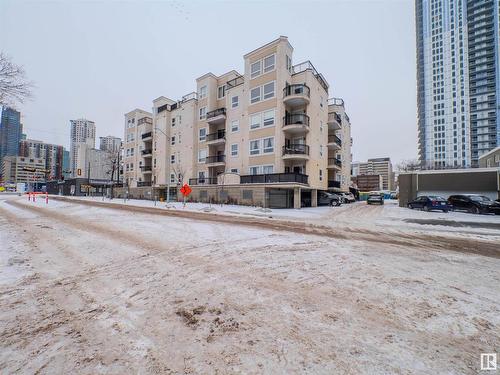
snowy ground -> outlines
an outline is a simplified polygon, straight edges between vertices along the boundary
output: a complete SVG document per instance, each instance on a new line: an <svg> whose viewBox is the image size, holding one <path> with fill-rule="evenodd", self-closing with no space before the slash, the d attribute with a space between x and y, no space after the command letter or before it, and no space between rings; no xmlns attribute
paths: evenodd
<svg viewBox="0 0 500 375"><path fill-rule="evenodd" d="M114 208L90 206L87 202L50 200L48 206L40 198L35 204L24 197L0 195L0 373L175 374L249 373L380 374L395 373L478 374L480 353L500 352L500 217L451 213L428 213L403 209L391 202L381 207L358 203L337 208L322 207L299 210L273 210L268 213L235 206L212 206L215 210L205 214L204 205L188 204L188 208L141 209L153 202L133 201L123 208L123 200L113 200Z"/></svg>

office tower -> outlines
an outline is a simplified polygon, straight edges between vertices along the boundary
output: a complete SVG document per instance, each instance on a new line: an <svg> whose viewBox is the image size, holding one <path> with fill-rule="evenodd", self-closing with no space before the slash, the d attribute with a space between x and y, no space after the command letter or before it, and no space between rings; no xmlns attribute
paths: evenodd
<svg viewBox="0 0 500 375"><path fill-rule="evenodd" d="M78 162L78 150L79 144L83 144L90 148L95 148L95 123L92 121L84 119L79 119L77 120L70 120L71 129L70 152L70 166L73 176L76 177L76 171Z"/></svg>
<svg viewBox="0 0 500 375"><path fill-rule="evenodd" d="M425 167L435 168L476 166L480 156L500 144L500 119L499 40L499 12L500 2L496 0L415 0L417 55L417 101L419 158Z"/></svg>
<svg viewBox="0 0 500 375"><path fill-rule="evenodd" d="M121 139L118 137L110 136L106 136L104 137L100 137L100 150L107 151L111 153L115 153L115 154L119 152L121 147Z"/></svg>
<svg viewBox="0 0 500 375"><path fill-rule="evenodd" d="M4 156L17 156L19 151L19 143L22 138L22 125L20 119L20 112L8 107L3 107L2 110L0 124L0 174L3 169L1 167Z"/></svg>

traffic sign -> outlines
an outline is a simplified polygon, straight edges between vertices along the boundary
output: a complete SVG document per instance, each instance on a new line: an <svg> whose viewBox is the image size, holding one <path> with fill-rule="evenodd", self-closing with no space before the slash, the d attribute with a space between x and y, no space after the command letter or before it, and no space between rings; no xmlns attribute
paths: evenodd
<svg viewBox="0 0 500 375"><path fill-rule="evenodd" d="M188 183L184 184L180 190L180 191L183 195L183 196L187 197L192 191L192 190L188 184L186 184Z"/></svg>

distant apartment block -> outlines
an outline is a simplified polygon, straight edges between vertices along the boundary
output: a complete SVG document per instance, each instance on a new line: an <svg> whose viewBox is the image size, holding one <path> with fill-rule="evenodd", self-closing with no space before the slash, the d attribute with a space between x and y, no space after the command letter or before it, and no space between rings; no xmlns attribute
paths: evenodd
<svg viewBox="0 0 500 375"><path fill-rule="evenodd" d="M362 175L358 174L357 176L353 176L352 179L353 182L358 191L363 192L378 191L383 190L383 179L381 175L377 174L366 175Z"/></svg>
<svg viewBox="0 0 500 375"><path fill-rule="evenodd" d="M196 79L196 92L185 95L179 102L162 96L153 101L153 113L137 109L125 114L124 149L124 183L131 188L149 188L156 194L162 195L168 187L175 195L180 184L189 183L193 188L192 198L201 201L231 201L247 204L259 204L280 207L299 207L304 200L316 205L317 190L348 190L350 182L351 146L350 120L341 99L328 99L329 86L326 80L309 61L293 65L293 49L286 37L281 37L243 56L245 73L241 74L233 70L219 76L208 73Z"/></svg>
<svg viewBox="0 0 500 375"><path fill-rule="evenodd" d="M19 143L22 138L22 126L19 112L11 108L3 107L0 120L0 167L2 163L4 156L17 156L19 152Z"/></svg>
<svg viewBox="0 0 500 375"><path fill-rule="evenodd" d="M368 159L368 161L359 163L359 167L357 176L366 175L380 175L382 178L382 190L394 190L394 175L392 165L390 158L375 158L373 159Z"/></svg>
<svg viewBox="0 0 500 375"><path fill-rule="evenodd" d="M35 184L45 183L47 174L45 170L45 158L35 158L19 156L5 156L3 160L2 170L4 182L13 184L18 183L25 183L32 187Z"/></svg>
<svg viewBox="0 0 500 375"><path fill-rule="evenodd" d="M500 91L499 18L500 1L495 0L415 0L417 55L417 101L419 158L426 168L464 167L477 166L479 156L500 145Z"/></svg>
<svg viewBox="0 0 500 375"><path fill-rule="evenodd" d="M84 119L79 119L77 120L70 120L71 131L70 140L70 166L73 176L77 176L77 165L81 163L78 159L78 150L79 144L83 144L90 148L95 148L95 123L92 121Z"/></svg>
<svg viewBox="0 0 500 375"><path fill-rule="evenodd" d="M59 145L50 144L40 141L28 139L25 140L21 140L19 144L19 156L27 158L40 159L40 158L44 160L44 169L48 171L47 176L48 179L55 179L59 180L63 175L63 159L64 147Z"/></svg>
<svg viewBox="0 0 500 375"><path fill-rule="evenodd" d="M76 173L77 177L81 177L100 180L111 180L116 181L117 172L117 154L112 153L98 149L88 147L88 145L84 143L78 143L76 152L77 156ZM112 172L114 167L114 173Z"/></svg>
<svg viewBox="0 0 500 375"><path fill-rule="evenodd" d="M111 153L115 153L115 154L119 152L121 147L121 138L113 136L106 136L104 137L100 137L100 150L107 151Z"/></svg>

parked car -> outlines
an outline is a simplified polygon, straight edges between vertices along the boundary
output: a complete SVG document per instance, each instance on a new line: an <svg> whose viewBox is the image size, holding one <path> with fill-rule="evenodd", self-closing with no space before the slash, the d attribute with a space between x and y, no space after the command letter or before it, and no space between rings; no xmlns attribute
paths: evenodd
<svg viewBox="0 0 500 375"><path fill-rule="evenodd" d="M398 193L394 191L391 191L390 194L390 199L398 199L399 197L398 198Z"/></svg>
<svg viewBox="0 0 500 375"><path fill-rule="evenodd" d="M445 212L451 211L451 207L446 199L440 196L421 196L408 203L408 208L413 209L418 208L416 209L421 209L425 211L438 210Z"/></svg>
<svg viewBox="0 0 500 375"><path fill-rule="evenodd" d="M500 216L500 203L492 200L485 196L473 194L465 194L463 195L453 195L448 198L448 203L452 206L453 210L460 211L464 211L477 214L484 213L493 213Z"/></svg>
<svg viewBox="0 0 500 375"><path fill-rule="evenodd" d="M384 195L381 193L370 193L368 196L367 200L367 204L384 204Z"/></svg>
<svg viewBox="0 0 500 375"><path fill-rule="evenodd" d="M318 205L319 205L340 206L343 202L343 201L342 197L336 194L327 192L320 191L319 193L318 191Z"/></svg>
<svg viewBox="0 0 500 375"><path fill-rule="evenodd" d="M349 192L350 193L346 193L345 192L337 194L340 195L342 199L343 203L352 203L356 201L356 200L353 194Z"/></svg>

